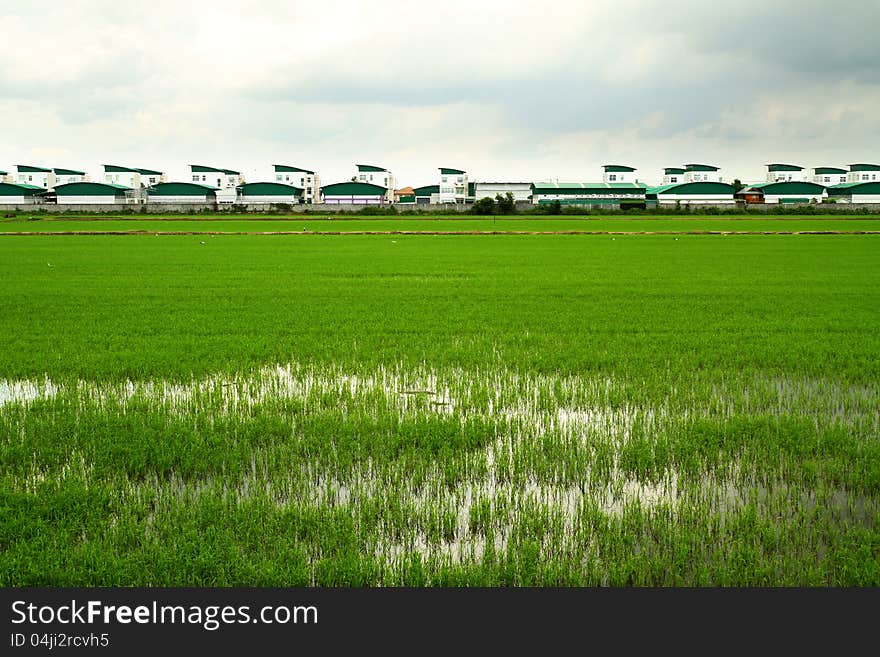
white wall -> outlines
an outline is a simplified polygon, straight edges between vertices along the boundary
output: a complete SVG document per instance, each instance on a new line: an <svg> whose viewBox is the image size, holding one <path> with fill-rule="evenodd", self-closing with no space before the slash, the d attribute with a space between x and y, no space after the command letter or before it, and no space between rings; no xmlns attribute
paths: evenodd
<svg viewBox="0 0 880 657"><path fill-rule="evenodd" d="M70 175L56 174L56 183L52 186L59 186L65 184L80 182L88 182L90 177L86 174L82 175Z"/></svg>
<svg viewBox="0 0 880 657"><path fill-rule="evenodd" d="M117 184L126 186L133 189L138 189L142 186L141 175L139 172L107 172L105 171L103 181L110 184Z"/></svg>
<svg viewBox="0 0 880 657"><path fill-rule="evenodd" d="M796 181L800 182L807 181L808 175L806 171L780 171L772 172L768 170L766 181L769 182L785 182Z"/></svg>
<svg viewBox="0 0 880 657"><path fill-rule="evenodd" d="M765 195L764 200L765 204L776 204L780 203L784 200L795 199L804 199L815 200L816 202L820 202L828 196L827 191L820 194L799 194L777 195Z"/></svg>
<svg viewBox="0 0 880 657"><path fill-rule="evenodd" d="M859 171L857 172L849 172L847 175L847 182L873 182L880 181L880 171Z"/></svg>
<svg viewBox="0 0 880 657"><path fill-rule="evenodd" d="M227 174L220 172L191 172L191 181L200 184L216 187L221 189L228 188L234 188L243 183L244 179L242 175Z"/></svg>
<svg viewBox="0 0 880 657"><path fill-rule="evenodd" d="M674 184L680 184L684 182L685 178L685 174L664 174L662 185Z"/></svg>
<svg viewBox="0 0 880 657"><path fill-rule="evenodd" d="M295 204L299 204L299 198L294 195L243 195L238 198L238 203L253 204L273 204L278 203Z"/></svg>
<svg viewBox="0 0 880 657"><path fill-rule="evenodd" d="M309 174L302 172L274 172L274 178L275 182L292 185L303 189L303 199L308 203L316 203L320 201L319 193L320 189L320 177L316 174Z"/></svg>
<svg viewBox="0 0 880 657"><path fill-rule="evenodd" d="M124 198L113 196L94 195L86 196L68 196L57 197L60 204L100 204L105 205L123 203L125 202Z"/></svg>
<svg viewBox="0 0 880 657"><path fill-rule="evenodd" d="M49 189L55 187L55 176L54 172L19 172L15 174L15 182L22 184L28 184Z"/></svg>
<svg viewBox="0 0 880 657"><path fill-rule="evenodd" d="M669 204L673 205L679 201L682 205L719 204L735 204L735 200L732 195L727 196L718 194L714 195L710 194L699 195L675 194L658 194L658 203L663 204Z"/></svg>
<svg viewBox="0 0 880 657"><path fill-rule="evenodd" d="M324 196L323 203L328 204L362 205L376 205L381 204L384 200L384 196L333 196Z"/></svg>
<svg viewBox="0 0 880 657"><path fill-rule="evenodd" d="M689 171L684 174L684 182L723 182L720 171Z"/></svg>
<svg viewBox="0 0 880 657"><path fill-rule="evenodd" d="M184 204L189 203L211 203L214 199L210 198L206 195L167 196L151 195L147 198L150 203L180 203Z"/></svg>
<svg viewBox="0 0 880 657"><path fill-rule="evenodd" d="M847 182L847 173L838 174L814 174L812 180L813 182L827 186L839 184Z"/></svg>
<svg viewBox="0 0 880 657"><path fill-rule="evenodd" d="M632 172L605 172L603 175L603 182L608 183L633 182L637 182L637 170Z"/></svg>
<svg viewBox="0 0 880 657"><path fill-rule="evenodd" d="M0 204L6 205L7 204L36 204L36 199L32 196L0 196Z"/></svg>

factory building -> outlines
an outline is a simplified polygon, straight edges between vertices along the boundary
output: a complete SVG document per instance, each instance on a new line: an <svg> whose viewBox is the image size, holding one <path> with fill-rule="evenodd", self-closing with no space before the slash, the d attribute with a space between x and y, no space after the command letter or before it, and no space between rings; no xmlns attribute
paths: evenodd
<svg viewBox="0 0 880 657"><path fill-rule="evenodd" d="M647 207L657 206L682 205L686 206L712 204L735 204L734 194L735 190L733 185L720 182L683 182L685 183L663 185L658 187L648 188L646 192Z"/></svg>
<svg viewBox="0 0 880 657"><path fill-rule="evenodd" d="M54 168L53 172L55 175L55 183L53 187L72 183L87 182L89 181L89 176L85 172L71 169L58 168Z"/></svg>
<svg viewBox="0 0 880 657"><path fill-rule="evenodd" d="M880 180L880 165L874 164L852 164L847 175L847 182L852 183L874 182Z"/></svg>
<svg viewBox="0 0 880 657"><path fill-rule="evenodd" d="M736 197L749 203L767 204L792 203L801 203L822 202L828 195L826 187L818 183L794 180L792 181L766 182L748 186L737 192Z"/></svg>
<svg viewBox="0 0 880 657"><path fill-rule="evenodd" d="M818 167L813 169L814 174L812 181L816 183L821 184L827 187L838 184L847 182L847 170L842 168L832 167Z"/></svg>
<svg viewBox="0 0 880 657"><path fill-rule="evenodd" d="M147 188L147 194L150 202L167 203L212 203L217 201L217 188L197 183L181 182L162 182Z"/></svg>
<svg viewBox="0 0 880 657"><path fill-rule="evenodd" d="M440 167L440 177L439 192L437 202L442 203L457 203L462 204L468 202L469 198L469 183L467 173L463 170L445 167Z"/></svg>
<svg viewBox="0 0 880 657"><path fill-rule="evenodd" d="M494 199L499 193L503 198L508 192L512 193L515 201L531 201L532 189L532 182L476 182L474 194L474 199L477 200L488 197Z"/></svg>
<svg viewBox="0 0 880 657"><path fill-rule="evenodd" d="M302 190L301 201L307 203L317 203L320 196L320 180L318 175L314 171L308 170L293 166L276 164L274 165L275 182L284 184L296 187Z"/></svg>
<svg viewBox="0 0 880 657"><path fill-rule="evenodd" d="M30 185L36 186L46 190L53 188L55 184L55 174L52 169L28 165L17 165L16 168L15 182L19 184Z"/></svg>
<svg viewBox="0 0 880 657"><path fill-rule="evenodd" d="M43 187L27 184L7 182L0 182L0 204L13 204L18 205L29 204L33 204L40 200L40 195L46 191Z"/></svg>
<svg viewBox="0 0 880 657"><path fill-rule="evenodd" d="M165 173L155 170L103 164L104 171L103 182L110 184L122 185L135 190L154 185L166 181Z"/></svg>
<svg viewBox="0 0 880 657"><path fill-rule="evenodd" d="M766 165L768 170L766 178L766 182L770 183L785 182L806 182L807 176L804 168L796 165L776 163Z"/></svg>
<svg viewBox="0 0 880 657"><path fill-rule="evenodd" d="M379 185L361 182L342 182L324 186L321 190L323 203L327 204L360 205L380 205L388 202L389 190L393 197L393 191Z"/></svg>
<svg viewBox="0 0 880 657"><path fill-rule="evenodd" d="M54 194L59 204L120 204L126 202L126 192L132 192L131 188L121 185L110 183L84 182L63 183L54 187Z"/></svg>
<svg viewBox="0 0 880 657"><path fill-rule="evenodd" d="M246 204L300 204L304 189L286 184L274 182L256 182L254 183L246 183L238 187L238 202Z"/></svg>
<svg viewBox="0 0 880 657"><path fill-rule="evenodd" d="M364 183L382 187L386 189L386 195L383 203L394 203L394 194L395 180L393 174L388 170L382 167L371 165L357 164L357 173L353 178L352 182Z"/></svg>
<svg viewBox="0 0 880 657"><path fill-rule="evenodd" d="M647 185L633 181L631 182L539 182L533 183L531 188L532 202L536 205L543 205L558 202L562 205L592 206L609 208L628 207L645 207Z"/></svg>

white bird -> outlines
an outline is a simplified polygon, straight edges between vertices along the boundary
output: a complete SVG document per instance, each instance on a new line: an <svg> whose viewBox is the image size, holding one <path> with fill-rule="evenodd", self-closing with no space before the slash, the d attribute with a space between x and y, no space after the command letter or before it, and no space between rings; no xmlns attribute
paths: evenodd
<svg viewBox="0 0 880 657"><path fill-rule="evenodd" d="M47 263L47 266L51 268L52 267L54 266L50 263Z"/></svg>
<svg viewBox="0 0 880 657"><path fill-rule="evenodd" d="M201 246L202 245L204 245L207 243L204 241L200 241Z"/></svg>

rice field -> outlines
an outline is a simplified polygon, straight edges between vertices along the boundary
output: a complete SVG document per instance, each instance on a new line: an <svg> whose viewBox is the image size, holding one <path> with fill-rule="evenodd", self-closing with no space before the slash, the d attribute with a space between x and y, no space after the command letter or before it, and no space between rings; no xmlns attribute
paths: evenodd
<svg viewBox="0 0 880 657"><path fill-rule="evenodd" d="M0 581L1 585L520 586L877 586L880 582L880 237L869 235L665 236L330 236L307 240L278 236L100 236L0 238L0 335Z"/></svg>
<svg viewBox="0 0 880 657"><path fill-rule="evenodd" d="M278 218L271 215L263 215L204 218L199 216L139 217L61 217L22 214L17 216L0 220L0 233L59 232L147 232L234 233L275 232L305 233L342 232L571 232L670 232L682 233L705 232L757 233L768 232L880 232L880 218L863 215L801 216L792 215L773 218L749 216L720 218L702 217L671 218L666 216L632 218L591 216L566 218L528 217L399 218L299 217Z"/></svg>

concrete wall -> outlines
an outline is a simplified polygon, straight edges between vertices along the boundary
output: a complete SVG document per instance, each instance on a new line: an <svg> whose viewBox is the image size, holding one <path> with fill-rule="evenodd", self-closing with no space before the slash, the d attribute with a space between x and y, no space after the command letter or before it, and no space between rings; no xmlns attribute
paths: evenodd
<svg viewBox="0 0 880 657"><path fill-rule="evenodd" d="M0 213L17 211L34 212L44 211L54 213L69 211L84 213L120 213L135 209L134 217L139 216L141 208L152 214L175 213L195 214L202 211L217 212L217 205L213 203L153 203L140 205L122 204L95 205L89 204L76 205L58 204L0 203ZM364 206L340 205L305 204L291 206L291 213L301 213L307 210L310 214L335 213L342 211L356 212ZM395 205L397 211L416 210L427 212L454 211L463 213L469 211L472 205L456 204ZM875 203L861 203L811 204L807 207L837 211L852 211L864 209L880 213L880 202ZM729 210L734 208L732 204L718 205L710 203L691 207L694 212L710 208ZM776 204L750 204L747 209L760 211L771 212L780 207ZM248 212L266 212L273 208L262 204L248 207ZM536 207L530 202L516 202L517 210L528 211ZM785 208L798 208L796 204L786 204ZM662 208L667 210L675 206L663 204ZM373 205L369 207L378 209L383 206ZM220 212L228 211L228 207L220 210ZM686 211L687 207L683 204L682 210Z"/></svg>

